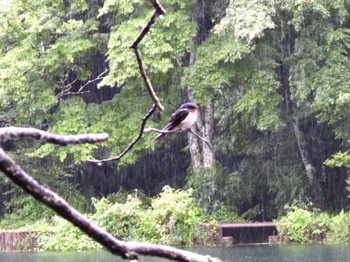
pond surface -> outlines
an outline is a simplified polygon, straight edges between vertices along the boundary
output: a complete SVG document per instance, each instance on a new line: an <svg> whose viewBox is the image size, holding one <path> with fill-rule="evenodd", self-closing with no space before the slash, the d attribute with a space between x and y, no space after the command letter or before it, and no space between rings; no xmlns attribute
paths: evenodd
<svg viewBox="0 0 350 262"><path fill-rule="evenodd" d="M223 248L219 247L211 248L195 248L190 250L202 254L206 254L220 258L224 261L231 262L261 262L265 261L274 262L285 262L289 261L302 262L350 262L350 245L291 245L287 246L239 246ZM118 262L125 261L112 255L106 251L91 251L87 252L12 252L14 253L6 252L0 253L0 262L111 262L109 261ZM155 261L169 261L164 259L157 259L150 257L140 257L140 261L148 262Z"/></svg>

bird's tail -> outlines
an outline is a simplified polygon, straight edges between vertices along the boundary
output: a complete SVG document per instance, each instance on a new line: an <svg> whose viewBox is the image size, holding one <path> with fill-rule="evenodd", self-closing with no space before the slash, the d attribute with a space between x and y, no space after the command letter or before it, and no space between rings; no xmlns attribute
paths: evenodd
<svg viewBox="0 0 350 262"><path fill-rule="evenodd" d="M154 142L158 142L163 140L170 134L163 133L161 133L157 135L153 140Z"/></svg>

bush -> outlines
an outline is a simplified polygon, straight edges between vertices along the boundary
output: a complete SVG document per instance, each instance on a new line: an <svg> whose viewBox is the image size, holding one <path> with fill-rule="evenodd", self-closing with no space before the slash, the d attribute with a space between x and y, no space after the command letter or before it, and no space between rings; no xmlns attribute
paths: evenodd
<svg viewBox="0 0 350 262"><path fill-rule="evenodd" d="M78 251L96 249L101 247L98 243L94 241L71 224L62 218L56 216L51 223L50 231L46 231L38 232L37 239L38 249L42 250L61 251Z"/></svg>
<svg viewBox="0 0 350 262"><path fill-rule="evenodd" d="M205 219L200 210L195 203L195 199L192 195L192 190L175 190L166 185L158 196L146 201L144 196L134 193L129 195L123 199L122 203L118 202L113 203L110 199L119 199L117 198L103 198L100 200L93 199L93 203L95 208L95 212L91 217L95 222L112 234L122 239L174 245L182 245L203 244L210 236L211 232L207 232L202 224ZM82 250L99 248L100 246L91 240L78 229L62 219L56 217L50 227L54 229L51 232L39 233L38 238L39 249L47 250Z"/></svg>
<svg viewBox="0 0 350 262"><path fill-rule="evenodd" d="M289 241L297 243L309 243L314 241L315 237L319 235L324 235L329 231L330 223L330 218L328 214L314 210L308 210L304 208L293 205L294 206L289 207L286 215L280 218L277 224L277 229L279 233L287 237Z"/></svg>
<svg viewBox="0 0 350 262"><path fill-rule="evenodd" d="M102 227L112 234L122 239L135 240L144 240L149 239L150 243L155 241L152 241L153 236L150 235L149 225L147 225L151 222L147 219L150 211L142 205L142 201L135 195L128 195L125 203L118 203L120 202L113 203L104 198L98 201L94 198L93 203L96 211L92 218Z"/></svg>
<svg viewBox="0 0 350 262"><path fill-rule="evenodd" d="M162 193L156 198L152 200L152 217L154 220L153 225L155 228L160 242L165 244L178 245L191 245L196 240L204 237L200 235L205 233L203 232L199 232L196 226L204 221L204 219L199 208L195 205L195 200L192 195L192 189L184 191L182 190L174 190L168 186L165 186Z"/></svg>
<svg viewBox="0 0 350 262"><path fill-rule="evenodd" d="M348 212L341 211L339 214L331 218L330 225L330 231L327 235L327 240L332 243L338 243L349 244L350 242L350 213Z"/></svg>

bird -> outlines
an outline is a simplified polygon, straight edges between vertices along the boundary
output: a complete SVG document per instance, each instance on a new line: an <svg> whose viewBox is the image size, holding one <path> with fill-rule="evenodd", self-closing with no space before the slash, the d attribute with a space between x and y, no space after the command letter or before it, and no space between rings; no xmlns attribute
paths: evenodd
<svg viewBox="0 0 350 262"><path fill-rule="evenodd" d="M164 139L169 135L172 133L185 131L190 129L192 125L196 122L199 110L199 106L197 104L190 102L188 102L183 104L172 114L170 119L168 123L162 130L163 131L169 131L169 133L161 133L156 136L153 140L154 141L160 141Z"/></svg>

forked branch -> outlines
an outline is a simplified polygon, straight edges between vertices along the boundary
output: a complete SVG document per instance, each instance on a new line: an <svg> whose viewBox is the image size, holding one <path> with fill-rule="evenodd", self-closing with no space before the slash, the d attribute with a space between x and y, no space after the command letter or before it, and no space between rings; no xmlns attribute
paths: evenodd
<svg viewBox="0 0 350 262"><path fill-rule="evenodd" d="M152 107L148 112L142 119L139 134L119 155L111 158L99 160L93 159L95 160L87 160L90 162L96 163L99 165L100 165L104 162L115 161L119 160L128 152L129 152L142 137L144 132L145 126L148 120L153 114L156 111L157 107L154 103Z"/></svg>
<svg viewBox="0 0 350 262"><path fill-rule="evenodd" d="M120 256L125 259L134 260L138 260L138 255L151 256L155 256L165 258L176 261L193 261L202 262L220 261L214 258L174 248L168 246L134 242L128 242L120 240L114 237L102 228L92 222L71 206L62 198L57 194L41 185L28 174L0 148L0 170L11 180L29 194L52 209L58 214L70 222L96 241L106 248L112 253Z"/></svg>
<svg viewBox="0 0 350 262"><path fill-rule="evenodd" d="M102 80L104 76L108 73L110 69L106 69L106 70L99 74L96 78L92 79L89 79L84 85L80 86L78 90L74 92L70 91L73 87L73 84L79 80L77 78L72 82L64 86L62 91L57 94L56 97L57 98L59 99L65 96L72 95L79 95L90 92L91 91L84 91L85 88L92 83L96 82L97 81Z"/></svg>
<svg viewBox="0 0 350 262"><path fill-rule="evenodd" d="M142 78L150 96L153 101L153 105L150 111L142 118L140 130L138 137L131 142L119 155L110 158L98 160L99 159L87 160L90 162L96 163L100 165L105 162L116 161L120 160L123 156L131 150L134 146L142 137L144 132L144 128L149 118L155 113L157 109L161 111L165 109L164 108L161 103L156 93L148 76L142 60L141 52L138 46L144 38L147 35L159 16L165 14L165 10L157 0L150 0L155 9L155 11L146 25L142 30L138 36L134 41L130 47L134 50L136 58Z"/></svg>

